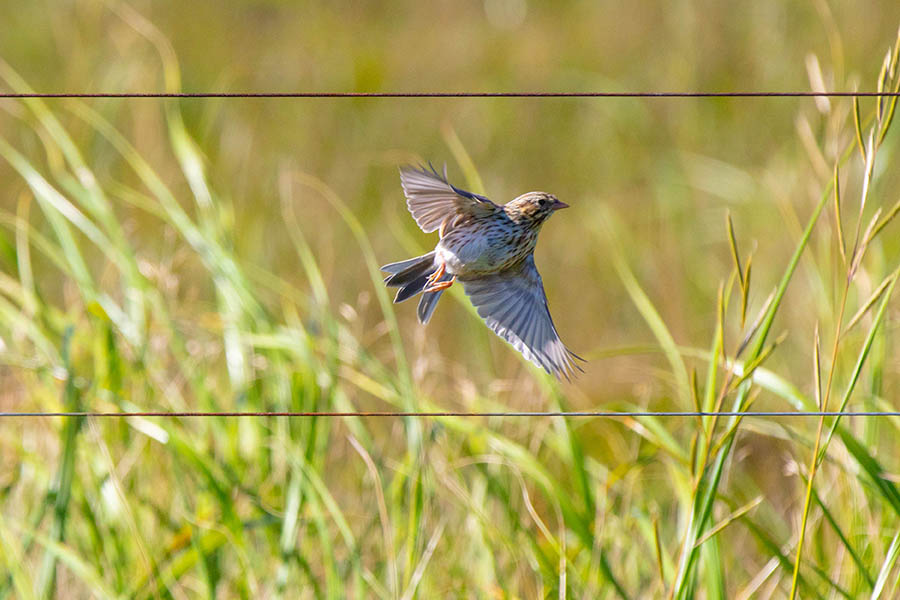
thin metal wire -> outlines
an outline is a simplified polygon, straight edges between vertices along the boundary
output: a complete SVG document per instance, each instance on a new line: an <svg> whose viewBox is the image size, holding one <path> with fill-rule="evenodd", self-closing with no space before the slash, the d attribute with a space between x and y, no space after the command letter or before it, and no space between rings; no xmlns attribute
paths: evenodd
<svg viewBox="0 0 900 600"><path fill-rule="evenodd" d="M651 91L647 92L103 92L91 93L87 92L13 93L0 93L0 98L22 99L29 98L51 99L56 98L210 98L398 98L757 98L780 97L792 98L827 97L900 97L900 92L826 92L804 91L752 91L706 92Z"/></svg>
<svg viewBox="0 0 900 600"><path fill-rule="evenodd" d="M99 418L156 417L190 418L211 417L283 417L294 418L327 417L358 417L399 418L412 417L431 418L454 417L573 417L615 418L658 417L826 417L900 417L900 411L866 411L854 412L820 411L805 412L793 411L727 411L713 412L679 411L524 411L502 412L458 411L404 412L382 411L308 412L258 411L248 412L173 412L161 411L105 412L86 411L80 412L64 412L0 412L0 418L31 417L76 417Z"/></svg>

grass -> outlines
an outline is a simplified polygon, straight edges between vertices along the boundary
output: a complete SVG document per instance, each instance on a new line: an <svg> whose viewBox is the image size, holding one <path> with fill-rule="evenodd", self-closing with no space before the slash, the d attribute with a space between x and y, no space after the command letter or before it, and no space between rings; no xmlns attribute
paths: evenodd
<svg viewBox="0 0 900 600"><path fill-rule="evenodd" d="M8 101L0 106L0 319L1 410L594 410L897 410L895 285L898 277L896 100L817 102L649 102L251 103ZM894 598L900 579L898 419L635 418L623 420L463 418L431 419L4 419L0 424L0 598L371 597L782 598ZM547 224L537 258L563 338L591 361L575 384L557 384L519 358L483 327L460 290L451 290L428 329L419 328L405 305L392 306L376 266L434 243L413 230L399 200L395 165L417 159L410 149L449 166L470 188L497 196L557 184L574 209ZM101 66L72 51L67 81L103 88L242 87L208 79L207 64L231 55L213 35L202 49L185 43L179 12L141 14L125 4L79 2L53 16L61 53L95 37ZM887 27L868 37L882 45L864 48L844 32L873 22L820 4L817 15L790 13L800 21L827 24L829 51L804 61L810 38L776 43L777 62L752 40L772 33L764 16L731 34L746 63L720 64L710 52L697 57L697 87L739 88L726 77L758 63L783 74L805 64L813 87L898 90L898 46ZM561 8L569 33L531 5L526 37L494 31L501 51L487 52L483 80L458 82L461 88L527 87L544 72L541 88L664 89L678 61L646 65L660 81L606 80L581 67L585 8ZM359 9L374 41L353 59L351 87L427 89L432 79L413 68L421 57L393 48L416 42L425 54L461 24L481 27L480 15L464 8L450 29L426 41L413 33L434 15L412 11L405 26ZM0 43L0 86L11 91L62 89L43 81L28 27L13 27L17 37ZM328 36L304 29L304 48L314 54L345 38L347 23L324 9L309 15ZM232 19L265 29L266 15L294 9L249 6L246 13L207 14L203 27L223 32ZM536 58L555 47L573 66L548 75ZM531 64L507 81L490 56ZM247 45L265 88L267 45ZM319 74L324 87L345 88L340 65ZM622 13L622 29L644 22L637 13ZM889 48L878 78L865 75ZM239 60L225 78L247 76ZM22 25L36 13L5 15Z"/></svg>

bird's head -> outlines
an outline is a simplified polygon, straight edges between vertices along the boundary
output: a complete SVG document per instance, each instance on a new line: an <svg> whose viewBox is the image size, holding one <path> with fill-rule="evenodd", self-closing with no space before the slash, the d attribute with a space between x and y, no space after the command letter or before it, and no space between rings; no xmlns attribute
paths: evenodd
<svg viewBox="0 0 900 600"><path fill-rule="evenodd" d="M541 224L556 210L566 208L570 205L558 200L554 195L543 192L528 192L507 203L504 207L505 212L516 222L529 222L537 226Z"/></svg>

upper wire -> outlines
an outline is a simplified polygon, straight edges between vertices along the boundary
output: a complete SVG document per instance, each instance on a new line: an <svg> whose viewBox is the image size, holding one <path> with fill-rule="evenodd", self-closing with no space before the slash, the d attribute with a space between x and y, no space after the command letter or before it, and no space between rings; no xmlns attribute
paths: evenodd
<svg viewBox="0 0 900 600"><path fill-rule="evenodd" d="M677 411L521 411L499 412L467 411L322 411L304 412L282 411L221 411L217 412L193 411L137 411L115 412L91 411L70 411L48 412L35 411L31 412L0 412L0 418L31 417L75 417L98 418L161 417L184 418L213 417L286 417L290 418L333 417L357 417L404 418L411 417L432 418L455 417L563 417L624 418L657 417L900 417L900 411L865 411L851 412L829 411Z"/></svg>
<svg viewBox="0 0 900 600"><path fill-rule="evenodd" d="M713 92L659 91L633 92L536 92L513 91L509 92L94 92L36 92L18 93L8 92L0 93L0 98L20 99L35 98L49 99L56 98L272 98L477 98L755 98L778 97L796 98L835 97L900 97L900 92L882 91L878 92L772 91L735 91Z"/></svg>

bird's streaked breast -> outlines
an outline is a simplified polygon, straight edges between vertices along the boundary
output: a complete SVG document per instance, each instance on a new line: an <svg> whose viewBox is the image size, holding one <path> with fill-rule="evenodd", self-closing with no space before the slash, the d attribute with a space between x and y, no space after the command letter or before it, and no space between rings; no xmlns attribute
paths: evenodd
<svg viewBox="0 0 900 600"><path fill-rule="evenodd" d="M536 242L537 230L523 227L509 220L486 219L469 222L464 225L452 229L438 244L436 249L439 259L445 262L450 272L461 277L483 275L500 271L516 264L533 251Z"/></svg>

